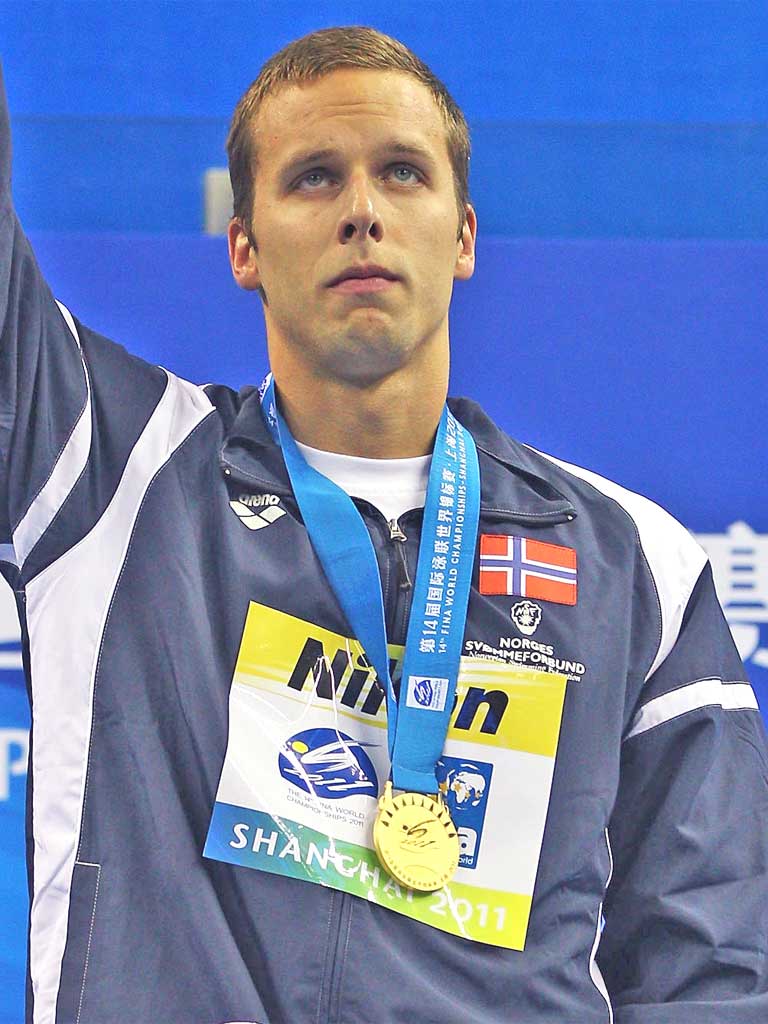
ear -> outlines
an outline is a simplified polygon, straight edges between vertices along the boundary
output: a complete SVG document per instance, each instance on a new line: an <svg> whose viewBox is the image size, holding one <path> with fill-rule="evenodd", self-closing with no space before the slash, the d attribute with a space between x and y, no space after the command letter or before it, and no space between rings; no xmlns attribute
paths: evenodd
<svg viewBox="0 0 768 1024"><path fill-rule="evenodd" d="M453 277L458 280L468 280L473 275L475 266L475 246L477 231L477 218L473 206L467 202L465 206L465 218L460 237L457 242L457 258Z"/></svg>
<svg viewBox="0 0 768 1024"><path fill-rule="evenodd" d="M237 218L232 218L229 223L227 232L229 257L233 276L238 286L247 290L258 290L261 286L256 247L252 243L241 220Z"/></svg>

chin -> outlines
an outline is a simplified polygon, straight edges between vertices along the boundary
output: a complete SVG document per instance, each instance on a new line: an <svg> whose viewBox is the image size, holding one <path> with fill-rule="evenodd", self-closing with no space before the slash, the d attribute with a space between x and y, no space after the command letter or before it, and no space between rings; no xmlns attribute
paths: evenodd
<svg viewBox="0 0 768 1024"><path fill-rule="evenodd" d="M403 369L413 356L414 347L403 343L402 339L380 338L356 338L352 344L347 344L336 350L326 364L329 374L335 378L357 386L370 386Z"/></svg>

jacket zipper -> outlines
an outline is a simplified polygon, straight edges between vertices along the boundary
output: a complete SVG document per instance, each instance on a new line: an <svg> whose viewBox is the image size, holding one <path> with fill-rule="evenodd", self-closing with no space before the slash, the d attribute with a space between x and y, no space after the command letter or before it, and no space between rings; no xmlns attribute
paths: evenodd
<svg viewBox="0 0 768 1024"><path fill-rule="evenodd" d="M398 566L398 586L399 590L410 590L412 587L412 581L409 572L405 555L404 545L408 538L401 528L398 519L394 518L388 521L389 535L389 539L393 543L397 558Z"/></svg>
<svg viewBox="0 0 768 1024"><path fill-rule="evenodd" d="M405 645L408 620L413 594L413 580L406 556L406 545L408 537L396 517L383 523L384 518L378 510L373 510L373 517L384 536L387 553L387 571L381 580L388 642ZM329 965L327 996L327 1024L340 1024L344 1017L341 1001L343 976L354 907L352 895L341 892L332 931L329 927L329 937L335 936L333 960ZM494 522L515 522L521 525L548 525L573 521L574 516L568 513L527 516L494 509ZM390 572L393 558L396 572ZM391 615L385 614L391 604ZM414 529L420 529L420 525L413 523ZM318 1013L318 1022L322 1019Z"/></svg>
<svg viewBox="0 0 768 1024"><path fill-rule="evenodd" d="M406 556L405 547L408 538L397 519L387 520L383 525L377 509L374 517L386 541L388 571L383 574L382 587L388 642L401 644L405 643L407 619L413 583ZM353 908L351 902L356 897L341 891L333 912L334 919L329 929L330 944L333 948L333 961L329 964L326 992L323 1002L326 1012L318 1012L317 1020L335 1024L343 1018L343 1008L341 1004L341 994L346 952Z"/></svg>

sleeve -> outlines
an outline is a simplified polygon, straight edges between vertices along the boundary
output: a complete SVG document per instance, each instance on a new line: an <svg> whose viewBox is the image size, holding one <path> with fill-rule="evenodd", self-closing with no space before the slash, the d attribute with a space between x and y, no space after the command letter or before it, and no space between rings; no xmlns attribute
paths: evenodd
<svg viewBox="0 0 768 1024"><path fill-rule="evenodd" d="M597 960L613 1005L616 1024L755 1024L768 1022L768 757L765 732L758 707L716 597L709 565L700 575L686 607L676 641L665 659L646 682L623 743L619 789L609 828L614 868L604 907L605 922Z"/></svg>
<svg viewBox="0 0 768 1024"><path fill-rule="evenodd" d="M0 571L16 587L21 587L83 538L104 513L129 467L131 454L156 413L161 416L165 404L177 402L194 418L212 408L201 390L134 356L126 350L79 323L51 294L14 212L11 195L11 150L8 112L0 76Z"/></svg>
<svg viewBox="0 0 768 1024"><path fill-rule="evenodd" d="M85 415L88 404L88 379L74 322L57 304L43 278L15 214L11 194L11 149L9 115L0 71L0 542L10 543L21 527L20 547L28 548L41 524L39 499L50 506L57 479L45 490L74 433L76 452L70 443L68 454L83 463L90 444L90 426ZM63 472L60 468L57 484L61 490ZM69 458L70 474L78 468Z"/></svg>

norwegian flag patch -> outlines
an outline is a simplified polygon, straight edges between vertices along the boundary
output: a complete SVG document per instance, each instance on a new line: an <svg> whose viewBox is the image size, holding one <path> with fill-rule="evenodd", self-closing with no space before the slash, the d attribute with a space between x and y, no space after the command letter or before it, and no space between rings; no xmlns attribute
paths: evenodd
<svg viewBox="0 0 768 1024"><path fill-rule="evenodd" d="M575 605L577 600L577 562L575 549L528 538L510 535L482 534L480 540L480 556L479 589L481 594L519 596L567 605Z"/></svg>

